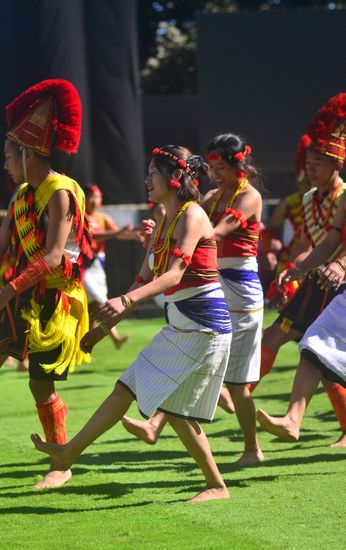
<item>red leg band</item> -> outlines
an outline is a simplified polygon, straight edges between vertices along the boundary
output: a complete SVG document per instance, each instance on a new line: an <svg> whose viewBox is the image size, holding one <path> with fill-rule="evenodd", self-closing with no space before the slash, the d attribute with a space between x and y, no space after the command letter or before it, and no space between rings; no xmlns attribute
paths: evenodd
<svg viewBox="0 0 346 550"><path fill-rule="evenodd" d="M251 393L252 393L257 386L259 382L262 378L270 372L275 361L276 357L276 352L265 346L261 346L261 359L260 376L260 380L257 382L250 384L247 386Z"/></svg>
<svg viewBox="0 0 346 550"><path fill-rule="evenodd" d="M53 398L41 404L36 404L38 413L45 435L46 441L59 444L65 444L67 440L66 433L66 424L67 408L65 404L62 400L59 395L55 394Z"/></svg>
<svg viewBox="0 0 346 550"><path fill-rule="evenodd" d="M346 388L344 388L338 384L333 384L331 387L325 388L338 420L342 431L346 432Z"/></svg>

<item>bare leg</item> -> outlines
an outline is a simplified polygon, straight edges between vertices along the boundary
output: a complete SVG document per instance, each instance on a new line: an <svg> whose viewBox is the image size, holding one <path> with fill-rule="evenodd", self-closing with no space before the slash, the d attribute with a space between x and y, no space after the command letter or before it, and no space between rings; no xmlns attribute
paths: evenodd
<svg viewBox="0 0 346 550"><path fill-rule="evenodd" d="M167 419L179 437L185 447L202 471L206 481L206 488L187 502L194 503L219 499L225 499L230 497L228 490L218 469L213 456L206 437L198 422L191 420L187 420L169 415L167 415Z"/></svg>
<svg viewBox="0 0 346 550"><path fill-rule="evenodd" d="M218 406L219 406L228 413L233 414L235 411L234 403L233 402L229 391L226 387L222 387L221 390L218 402Z"/></svg>
<svg viewBox="0 0 346 550"><path fill-rule="evenodd" d="M18 361L17 370L17 371L21 372L25 372L28 371L29 367L29 360L27 355L22 361Z"/></svg>
<svg viewBox="0 0 346 550"><path fill-rule="evenodd" d="M237 384L227 384L233 400L238 421L244 437L244 451L241 457L235 463L235 465L244 466L258 463L264 461L264 456L259 445L256 432L256 416L254 403L249 389L246 384L239 385Z"/></svg>
<svg viewBox="0 0 346 550"><path fill-rule="evenodd" d="M293 384L289 406L285 417L273 417L269 415L264 411L260 409L257 412L257 417L263 429L268 432L282 439L289 441L297 441L299 437L300 428L306 408L321 380L321 375L319 370L310 362L305 359L301 359L300 363L297 370Z"/></svg>
<svg viewBox="0 0 346 550"><path fill-rule="evenodd" d="M277 354L282 346L289 341L299 341L302 335L299 331L291 328L287 330L283 330L281 325L279 323L275 323L268 327L264 331L261 344L261 358L260 381L247 385L251 393L253 392L264 376L266 376L271 370L276 358Z"/></svg>
<svg viewBox="0 0 346 550"><path fill-rule="evenodd" d="M60 470L68 470L75 461L88 446L105 432L115 425L122 417L128 409L133 399L129 392L120 384L117 383L113 391L101 405L90 419L76 436L64 445L58 445L51 443L44 442L38 434L32 434L31 438L36 448L50 456L52 461L58 466Z"/></svg>
<svg viewBox="0 0 346 550"><path fill-rule="evenodd" d="M134 435L139 439L149 444L154 445L157 441L161 432L166 424L167 420L165 413L161 412L156 412L156 414L151 418L145 421L137 420L123 415L122 422L125 429L130 433Z"/></svg>
<svg viewBox="0 0 346 550"><path fill-rule="evenodd" d="M109 332L109 334L116 348L116 349L120 349L127 341L129 337L128 335L121 336L118 331L114 326Z"/></svg>

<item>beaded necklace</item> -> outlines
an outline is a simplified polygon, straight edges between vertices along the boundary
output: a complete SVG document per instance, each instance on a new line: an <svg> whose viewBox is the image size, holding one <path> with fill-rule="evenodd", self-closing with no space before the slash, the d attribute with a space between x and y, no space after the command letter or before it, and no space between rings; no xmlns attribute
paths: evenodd
<svg viewBox="0 0 346 550"><path fill-rule="evenodd" d="M241 191L246 185L249 181L245 178L240 180L237 188L234 193L229 200L227 204L224 212L221 216L217 221L213 219L218 205L223 197L226 190L219 190L213 203L210 210L209 217L210 221L215 225L226 215L226 211L231 208L237 197Z"/></svg>
<svg viewBox="0 0 346 550"><path fill-rule="evenodd" d="M188 201L181 206L175 215L167 230L162 246L157 247L164 227L166 222L167 216L165 215L162 219L159 226L158 230L155 236L153 244L151 253L155 254L154 255L154 263L152 269L154 277L165 272L167 268L171 243L172 236L177 223L182 215L191 204L195 203L195 201Z"/></svg>

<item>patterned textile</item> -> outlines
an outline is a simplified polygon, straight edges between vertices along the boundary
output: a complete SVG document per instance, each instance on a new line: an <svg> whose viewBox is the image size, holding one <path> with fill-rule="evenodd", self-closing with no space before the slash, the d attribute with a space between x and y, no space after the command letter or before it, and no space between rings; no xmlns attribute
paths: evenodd
<svg viewBox="0 0 346 550"><path fill-rule="evenodd" d="M325 237L327 232L332 224L341 196L346 188L346 184L340 179L338 187L327 194L319 197L317 188L313 188L303 195L304 220L304 232L309 242L314 246L318 245Z"/></svg>
<svg viewBox="0 0 346 550"><path fill-rule="evenodd" d="M342 293L335 297L319 316L306 332L299 344L300 350L308 350L312 352L327 369L338 376L346 384L346 318L345 314L346 308L346 288Z"/></svg>
<svg viewBox="0 0 346 550"><path fill-rule="evenodd" d="M189 319L178 310L175 303L170 302L167 309L169 322L140 353L138 357L119 379L120 383L124 385L137 400L138 409L144 417L150 418L158 408L170 414L207 422L212 420L215 412L227 364L232 334L228 333L221 334L214 331Z"/></svg>
<svg viewBox="0 0 346 550"><path fill-rule="evenodd" d="M43 280L30 289L25 295L13 298L1 314L0 339L0 353L11 353L11 349L15 347L15 357L22 358L28 349L29 353L51 351L61 345L61 352L55 363L51 364L42 363L42 368L48 373L54 372L59 375L67 369L72 372L77 364L90 360L88 356L80 351L79 346L80 339L88 329L88 319L86 298L81 279L85 266L91 257L90 234L84 219L84 194L76 182L65 176L54 174L47 177L35 191L30 185L24 184L19 187L12 204L10 225L11 233L10 253L16 262L13 268L13 277L19 275L29 264L34 262L45 254L46 224L45 209L54 192L60 189L68 190L70 197L70 209L73 216L73 227L72 234L79 254L75 261L71 261L68 254L64 255L62 264ZM40 312L45 302L45 294L48 289L55 289L55 310L50 319L41 320ZM29 330L27 337L23 338L22 332Z"/></svg>
<svg viewBox="0 0 346 550"><path fill-rule="evenodd" d="M233 329L232 341L229 360L224 382L238 384L242 384L259 381L260 371L260 361L263 313L263 293L257 272L246 269L242 270L239 258L234 258L234 264L237 268L231 268L220 269L220 279L231 316ZM232 265L230 257L227 264ZM246 257L243 264L246 265Z"/></svg>

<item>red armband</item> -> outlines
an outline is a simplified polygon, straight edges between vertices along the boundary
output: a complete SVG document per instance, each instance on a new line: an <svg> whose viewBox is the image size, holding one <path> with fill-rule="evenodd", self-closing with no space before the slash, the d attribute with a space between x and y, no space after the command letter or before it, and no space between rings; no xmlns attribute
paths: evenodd
<svg viewBox="0 0 346 550"><path fill-rule="evenodd" d="M23 272L9 283L17 295L25 291L40 281L46 279L44 278L52 272L44 260L41 258L33 263L28 265L24 272Z"/></svg>
<svg viewBox="0 0 346 550"><path fill-rule="evenodd" d="M171 255L173 255L177 257L182 259L186 265L187 266L191 264L191 257L183 253L181 249L177 247L171 251Z"/></svg>
<svg viewBox="0 0 346 550"><path fill-rule="evenodd" d="M230 215L238 221L239 221L242 228L246 228L247 226L247 220L245 220L241 211L239 210L235 210L231 208L227 208L225 212L227 214L225 215Z"/></svg>

